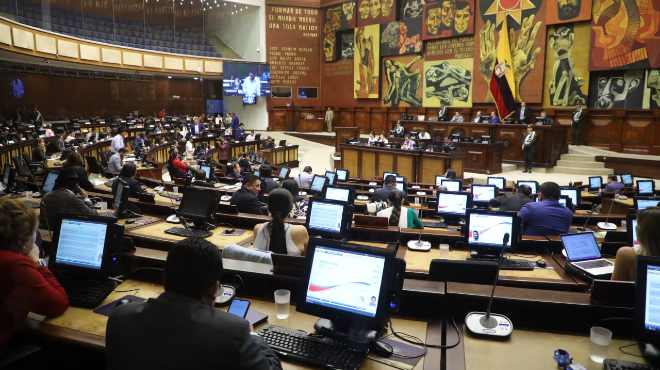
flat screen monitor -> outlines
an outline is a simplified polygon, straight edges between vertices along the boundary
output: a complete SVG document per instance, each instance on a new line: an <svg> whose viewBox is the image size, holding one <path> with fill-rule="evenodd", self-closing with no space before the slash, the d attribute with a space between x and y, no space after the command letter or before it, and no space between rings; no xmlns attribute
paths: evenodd
<svg viewBox="0 0 660 370"><path fill-rule="evenodd" d="M627 187L632 187L634 184L634 177L631 175L633 174L620 174L619 176L622 183Z"/></svg>
<svg viewBox="0 0 660 370"><path fill-rule="evenodd" d="M347 188L340 188L328 186L325 193L325 200L331 200L338 201L344 203L349 203L351 199L351 190Z"/></svg>
<svg viewBox="0 0 660 370"><path fill-rule="evenodd" d="M488 177L487 180L487 184L490 185L495 185L499 190L503 190L505 187L506 179L503 177Z"/></svg>
<svg viewBox="0 0 660 370"><path fill-rule="evenodd" d="M206 179L211 179L211 174L212 176L211 170L211 166L207 165L200 165L200 169L204 174Z"/></svg>
<svg viewBox="0 0 660 370"><path fill-rule="evenodd" d="M559 199L558 200L559 203L562 207L570 209L571 211L573 210L573 206L572 201L570 197L566 195L561 195Z"/></svg>
<svg viewBox="0 0 660 370"><path fill-rule="evenodd" d="M405 178L406 177L397 175L395 178L395 181L398 182L405 183Z"/></svg>
<svg viewBox="0 0 660 370"><path fill-rule="evenodd" d="M102 221L92 218L88 219L64 216L61 221L57 237L57 248L55 256L55 260L56 268L72 268L96 271L99 272L102 270L105 251L108 237L109 225L108 221Z"/></svg>
<svg viewBox="0 0 660 370"><path fill-rule="evenodd" d="M397 187L395 188L401 192L405 192L405 184L402 182L396 182L395 186Z"/></svg>
<svg viewBox="0 0 660 370"><path fill-rule="evenodd" d="M181 202L177 211L178 216L198 222L208 221L212 219L218 204L218 193L213 189L193 187L192 186L184 188Z"/></svg>
<svg viewBox="0 0 660 370"><path fill-rule="evenodd" d="M437 213L442 216L453 216L464 217L471 204L471 194L466 192L439 191L437 197Z"/></svg>
<svg viewBox="0 0 660 370"><path fill-rule="evenodd" d="M444 176L436 176L435 179L435 183L436 187L442 186L441 185L443 180L448 179Z"/></svg>
<svg viewBox="0 0 660 370"><path fill-rule="evenodd" d="M44 179L42 187L42 193L45 194L49 193L49 192L53 191L56 182L59 176L59 171L50 171L45 179Z"/></svg>
<svg viewBox="0 0 660 370"><path fill-rule="evenodd" d="M341 181L344 182L348 181L349 177L349 171L345 169L337 169L336 171L337 177L337 181Z"/></svg>
<svg viewBox="0 0 660 370"><path fill-rule="evenodd" d="M642 195L654 195L655 191L654 186L655 188L655 181L653 180L637 180L637 194Z"/></svg>
<svg viewBox="0 0 660 370"><path fill-rule="evenodd" d="M644 343L652 343L657 347L660 340L660 258L656 257L640 256L637 258L636 287L636 300L634 318L638 341Z"/></svg>
<svg viewBox="0 0 660 370"><path fill-rule="evenodd" d="M307 214L306 226L310 234L333 238L340 238L347 230L352 218L352 213L351 208L340 202L330 201L315 201L310 202Z"/></svg>
<svg viewBox="0 0 660 370"><path fill-rule="evenodd" d="M332 171L326 171L325 174L325 176L328 180L328 185L330 185L331 186L336 184L336 173Z"/></svg>
<svg viewBox="0 0 660 370"><path fill-rule="evenodd" d="M391 175L397 177L398 175L397 173L389 172L384 172L383 176L383 180L384 180L388 177L387 176Z"/></svg>
<svg viewBox="0 0 660 370"><path fill-rule="evenodd" d="M652 207L656 207L660 205L660 198L652 197L634 197L634 206L637 211L639 211Z"/></svg>
<svg viewBox="0 0 660 370"><path fill-rule="evenodd" d="M460 192L462 189L462 182L459 180L455 180L447 179L441 181L441 186L445 188L446 188L447 191Z"/></svg>
<svg viewBox="0 0 660 370"><path fill-rule="evenodd" d="M280 168L278 176L281 179L286 179L289 175L290 171L291 170L287 167L284 166Z"/></svg>
<svg viewBox="0 0 660 370"><path fill-rule="evenodd" d="M507 247L514 247L518 239L519 229L519 222L515 212L508 212L468 209L467 226L467 236L468 244L471 249L479 251L480 248L487 249L494 249L501 250L506 234L509 234Z"/></svg>
<svg viewBox="0 0 660 370"><path fill-rule="evenodd" d="M271 76L268 64L258 63L227 62L223 64L223 96L239 96L243 97L243 104L256 104L258 97L266 97L271 95Z"/></svg>
<svg viewBox="0 0 660 370"><path fill-rule="evenodd" d="M487 204L490 200L495 198L497 189L496 185L481 185L473 184L471 187L473 204L474 203Z"/></svg>
<svg viewBox="0 0 660 370"><path fill-rule="evenodd" d="M602 186L603 180L601 176L590 176L589 179L589 189L592 190L598 190L602 188Z"/></svg>
<svg viewBox="0 0 660 370"><path fill-rule="evenodd" d="M626 222L627 228L628 244L634 247L638 247L640 244L637 235L637 214L628 214Z"/></svg>
<svg viewBox="0 0 660 370"><path fill-rule="evenodd" d="M525 185L529 187L530 187L532 195L533 194L537 194L538 192L538 188L539 186L537 181L529 180L518 180L516 184L518 188L521 185Z"/></svg>
<svg viewBox="0 0 660 370"><path fill-rule="evenodd" d="M312 182L310 186L310 190L318 194L322 194L327 183L327 178L324 176L314 175Z"/></svg>
<svg viewBox="0 0 660 370"><path fill-rule="evenodd" d="M3 176L2 181L4 185L9 185L12 170L11 166L7 165L5 165L3 172Z"/></svg>
<svg viewBox="0 0 660 370"><path fill-rule="evenodd" d="M563 188L561 189L560 190L560 195L564 196L568 196L571 199L572 205L576 206L579 205L580 201L580 193L579 189L573 188Z"/></svg>

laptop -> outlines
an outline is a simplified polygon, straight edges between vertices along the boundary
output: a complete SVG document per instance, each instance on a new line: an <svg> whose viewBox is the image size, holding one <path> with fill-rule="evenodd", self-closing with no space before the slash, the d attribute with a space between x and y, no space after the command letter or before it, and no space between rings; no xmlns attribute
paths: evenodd
<svg viewBox="0 0 660 370"><path fill-rule="evenodd" d="M603 278L611 275L615 265L610 261L603 258L594 233L590 232L582 232L584 233L566 234L561 235L561 240L566 253L566 256L569 266L573 267L587 276L593 278Z"/></svg>

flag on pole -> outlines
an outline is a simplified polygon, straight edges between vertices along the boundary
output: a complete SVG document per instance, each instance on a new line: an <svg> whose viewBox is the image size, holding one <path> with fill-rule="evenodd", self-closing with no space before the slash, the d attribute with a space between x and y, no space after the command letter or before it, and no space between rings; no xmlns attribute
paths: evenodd
<svg viewBox="0 0 660 370"><path fill-rule="evenodd" d="M513 65L508 34L507 22L503 22L499 33L496 57L496 63L490 82L490 91L494 99L497 109L498 115L501 120L507 118L515 112L516 86L512 67Z"/></svg>

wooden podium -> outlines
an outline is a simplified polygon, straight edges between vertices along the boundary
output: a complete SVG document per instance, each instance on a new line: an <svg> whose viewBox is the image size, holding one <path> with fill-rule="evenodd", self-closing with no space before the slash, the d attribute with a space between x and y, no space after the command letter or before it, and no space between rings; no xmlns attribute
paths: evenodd
<svg viewBox="0 0 660 370"><path fill-rule="evenodd" d="M335 152L340 152L340 145L345 143L347 139L355 138L359 138L360 132L360 128L355 126L349 127L343 127L339 126L334 128L335 134Z"/></svg>

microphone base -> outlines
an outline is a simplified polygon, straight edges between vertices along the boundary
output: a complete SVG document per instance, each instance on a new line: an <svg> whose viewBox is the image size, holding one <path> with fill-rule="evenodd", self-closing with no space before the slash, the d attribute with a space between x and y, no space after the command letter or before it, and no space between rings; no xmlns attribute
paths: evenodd
<svg viewBox="0 0 660 370"><path fill-rule="evenodd" d="M465 318L465 324L468 331L471 335L496 339L505 339L509 338L513 330L513 325L510 319L504 315L494 314L492 312L488 318L486 312L469 312Z"/></svg>
<svg viewBox="0 0 660 370"><path fill-rule="evenodd" d="M613 223L609 222L598 222L597 225L601 230L615 230L617 229L617 225Z"/></svg>

